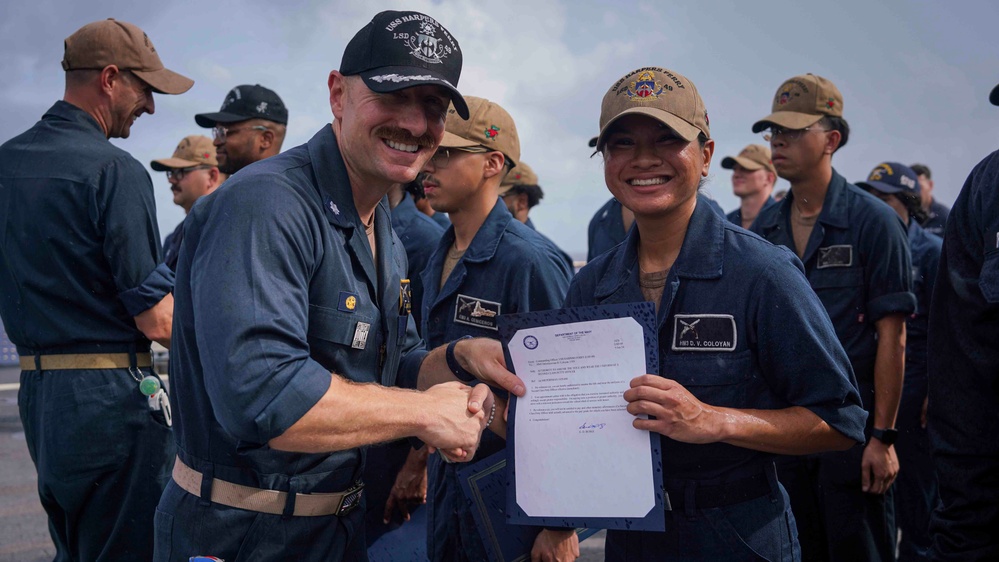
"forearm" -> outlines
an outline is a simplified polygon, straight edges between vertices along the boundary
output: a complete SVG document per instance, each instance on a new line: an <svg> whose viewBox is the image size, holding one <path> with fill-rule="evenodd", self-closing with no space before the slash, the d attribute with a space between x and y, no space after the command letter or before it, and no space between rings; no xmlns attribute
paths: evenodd
<svg viewBox="0 0 999 562"><path fill-rule="evenodd" d="M271 447L278 450L312 453L338 451L384 442L420 434L428 422L428 397L418 392L372 384L355 383L334 374L331 378L330 386L318 403L284 433L268 442Z"/></svg>
<svg viewBox="0 0 999 562"><path fill-rule="evenodd" d="M872 412L873 426L881 429L894 427L900 401L904 377L906 336L904 318L899 314L880 319L877 324L878 334L878 345L876 355L874 381L875 388L874 407Z"/></svg>
<svg viewBox="0 0 999 562"><path fill-rule="evenodd" d="M844 450L853 445L854 441L833 428L807 408L796 406L778 410L757 410L722 408L716 408L719 421L719 441L740 447L777 454L800 455L835 450Z"/></svg>
<svg viewBox="0 0 999 562"><path fill-rule="evenodd" d="M169 349L170 348L174 305L174 299L172 293L167 293L157 304L133 317L137 328L150 340L158 343Z"/></svg>
<svg viewBox="0 0 999 562"><path fill-rule="evenodd" d="M442 345L430 351L421 364L417 384L417 389L422 391L439 384L458 380L448 367L446 363L445 356L446 345Z"/></svg>

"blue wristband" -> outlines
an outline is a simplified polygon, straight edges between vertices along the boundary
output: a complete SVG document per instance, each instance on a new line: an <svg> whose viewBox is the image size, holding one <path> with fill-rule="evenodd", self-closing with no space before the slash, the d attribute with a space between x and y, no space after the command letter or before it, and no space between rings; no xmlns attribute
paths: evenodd
<svg viewBox="0 0 999 562"><path fill-rule="evenodd" d="M459 341L470 339L473 337L469 335L465 335L449 343L446 349L445 356L446 362L448 367L458 380L469 383L477 380L475 376L470 373L462 367L457 360L454 353L454 348Z"/></svg>

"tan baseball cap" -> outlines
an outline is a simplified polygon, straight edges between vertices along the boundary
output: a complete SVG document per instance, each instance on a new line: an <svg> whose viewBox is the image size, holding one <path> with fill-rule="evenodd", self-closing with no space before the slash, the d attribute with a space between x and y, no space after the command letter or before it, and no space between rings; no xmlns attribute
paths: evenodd
<svg viewBox="0 0 999 562"><path fill-rule="evenodd" d="M165 68L147 35L139 28L133 24L108 18L110 19L87 24L66 38L62 66L65 71L89 69L98 70L110 65L115 65L122 70L128 70L152 87L154 91L163 94L182 94L193 86L194 81Z"/></svg>
<svg viewBox="0 0 999 562"><path fill-rule="evenodd" d="M753 171L765 168L776 175L776 171L771 160L771 152L769 148L758 144L750 144L741 151L738 156L734 157L728 156L723 159L721 164L722 168L732 169L736 163L748 170Z"/></svg>
<svg viewBox="0 0 999 562"><path fill-rule="evenodd" d="M217 166L216 152L212 140L202 135L190 135L181 140L171 157L152 161L150 165L154 171L165 171L203 165Z"/></svg>
<svg viewBox="0 0 999 562"><path fill-rule="evenodd" d="M786 80L777 91L774 97L771 114L756 122L751 129L757 133L773 125L796 130L812 126L825 116L843 117L843 97L837 87L827 79L809 73Z"/></svg>
<svg viewBox="0 0 999 562"><path fill-rule="evenodd" d="M538 179L532 168L523 162L519 162L505 177L499 189L499 194L502 195L506 193L515 186L522 185L538 185Z"/></svg>
<svg viewBox="0 0 999 562"><path fill-rule="evenodd" d="M620 118L632 114L644 115L654 118L667 126L687 142L695 140L700 132L710 138L708 116L702 99L693 83L684 76L661 67L644 67L633 71L615 82L603 98L599 123L600 129L596 145L598 152L603 147L609 127Z"/></svg>
<svg viewBox="0 0 999 562"><path fill-rule="evenodd" d="M440 147L445 148L464 148L482 146L494 151L499 151L515 166L520 157L520 143L514 120L502 107L486 99L470 96L463 96L468 108L469 116L467 120L460 119L453 105L449 108L445 131Z"/></svg>

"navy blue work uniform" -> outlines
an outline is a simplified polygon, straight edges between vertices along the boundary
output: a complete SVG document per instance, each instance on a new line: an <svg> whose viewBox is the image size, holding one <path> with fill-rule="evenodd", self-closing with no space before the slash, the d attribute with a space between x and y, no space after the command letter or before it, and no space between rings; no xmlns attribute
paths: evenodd
<svg viewBox="0 0 999 562"><path fill-rule="evenodd" d="M441 288L440 280L446 256L455 241L454 227L448 228L422 276L425 289L423 333L429 347L435 347L465 336L497 338L497 317L502 314L552 309L561 306L571 275L564 262L543 240L540 235L515 219L500 198ZM456 465L447 463L435 454L428 459L428 553L430 561L485 560L487 555L469 505L465 501L457 475ZM473 462L503 449L506 441L486 430Z"/></svg>
<svg viewBox="0 0 999 562"><path fill-rule="evenodd" d="M987 157L973 169L955 203L948 221L931 307L929 333L929 393L928 428L940 489L940 503L931 518L932 559L940 561L979 561L999 559L999 438L999 332L999 154L998 150Z"/></svg>
<svg viewBox="0 0 999 562"><path fill-rule="evenodd" d="M891 314L913 314L917 303L911 289L911 259L904 225L898 215L880 200L846 181L834 170L821 211L805 249L803 262L809 283L823 304L851 361L865 409L874 412L874 369L877 350L876 322ZM836 560L893 560L896 531L891 487L884 496L862 492L861 471L864 442L844 452L825 453L819 456L783 458L778 464L781 480L788 489L797 521L803 559ZM751 229L773 243L794 249L790 218L794 197L793 190L779 204L761 212Z"/></svg>
<svg viewBox="0 0 999 562"><path fill-rule="evenodd" d="M554 241L544 234L538 231L530 218L524 223L527 227L536 232L544 239L566 264L571 275L574 274L575 270L574 264L571 256L560 248Z"/></svg>
<svg viewBox="0 0 999 562"><path fill-rule="evenodd" d="M412 296L411 311L418 329L422 315L421 304L424 291L420 274L425 267L444 231L434 220L419 211L409 194L405 194L399 204L391 210L392 228L402 243L408 259L407 276L410 282ZM411 448L411 440L403 439L386 444L370 447L367 454L364 477L367 508L366 517L366 539L369 546L383 535L399 527L401 521L392 521L388 524L383 523L384 509L397 475L404 463ZM411 526L420 519L412 520L405 525ZM391 549L387 543L382 549Z"/></svg>
<svg viewBox="0 0 999 562"><path fill-rule="evenodd" d="M625 238L627 233L624 228L622 213L622 205L614 198L612 198L600 208L591 220L588 227L588 254L587 261L590 261L621 243ZM726 218L725 213L718 203L701 193L697 193L698 203L703 204L721 217Z"/></svg>
<svg viewBox="0 0 999 562"><path fill-rule="evenodd" d="M661 376L675 380L703 402L720 407L776 409L804 406L848 438L863 442L865 417L848 359L822 306L809 287L798 259L785 248L776 247L733 225L698 201L679 254L669 273L658 312ZM787 496L775 479L774 455L722 443L689 444L661 436L664 483L672 509L667 513L666 532L607 531L607 561L710 560L797 560L798 554L793 519ZM639 282L638 246L641 237L637 228L630 231L624 243L585 266L573 279L564 307L645 301Z"/></svg>
<svg viewBox="0 0 999 562"><path fill-rule="evenodd" d="M174 451L173 439L161 411L153 412L146 397L139 392L137 379L153 371L139 368L40 370L41 358L48 355L125 353L136 366L136 353L149 353L150 343L136 326L133 318L160 302L172 289L173 273L159 263L160 246L152 182L141 163L109 142L97 121L76 106L59 100L31 129L0 146L0 316L22 360L35 361L33 368L22 368L18 401L29 452L38 472L38 494L47 514L57 560L149 560L153 553L153 511L168 478Z"/></svg>
<svg viewBox="0 0 999 562"><path fill-rule="evenodd" d="M900 435L895 445L900 468L894 487L897 526L902 532L898 550L898 561L903 562L929 561L930 541L928 530L930 515L937 502L938 487L931 456L927 431L922 426L922 406L927 397L927 336L930 301L940 259L942 239L924 230L915 220L910 218L908 237L912 258L913 291L917 300L916 311L906 319L906 356L903 388L896 425Z"/></svg>
<svg viewBox="0 0 999 562"><path fill-rule="evenodd" d="M168 234L164 240L163 245L163 262L171 271L175 272L184 233L184 221L180 222L172 233Z"/></svg>
<svg viewBox="0 0 999 562"><path fill-rule="evenodd" d="M200 495L182 489L176 471L156 510L156 561L186 561L191 555L209 555L231 560L365 560L364 506L339 515L294 515L302 494L334 493L350 489L362 476L365 452L361 448L316 455L272 450L267 443L287 430L317 403L329 388L332 372L352 381L414 387L420 363L425 354L410 315L399 314L400 282L408 267L402 244L392 232L387 198L375 210L376 264L372 259L367 236L356 211L345 166L329 124L305 144L249 166L197 202L185 221L185 237L177 272L173 347L170 367L179 462L201 474ZM288 493L282 516L211 502L213 488L222 482Z"/></svg>
<svg viewBox="0 0 999 562"><path fill-rule="evenodd" d="M934 199L931 203L927 214L927 218L920 225L930 233L942 237L944 236L945 228L950 210L944 205Z"/></svg>
<svg viewBox="0 0 999 562"><path fill-rule="evenodd" d="M588 226L588 250L587 261L591 261L597 257L613 248L622 242L627 234L625 230L622 215L622 206L615 198L611 198L593 216Z"/></svg>
<svg viewBox="0 0 999 562"><path fill-rule="evenodd" d="M741 205L740 207L731 212L726 215L727 220L741 227L742 225L742 218ZM760 209L760 213L772 206L776 205L778 202L773 197L769 197Z"/></svg>

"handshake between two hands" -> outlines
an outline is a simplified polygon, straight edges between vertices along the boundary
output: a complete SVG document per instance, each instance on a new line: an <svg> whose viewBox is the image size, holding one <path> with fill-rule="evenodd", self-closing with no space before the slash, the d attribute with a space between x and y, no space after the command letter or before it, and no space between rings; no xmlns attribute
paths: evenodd
<svg viewBox="0 0 999 562"><path fill-rule="evenodd" d="M445 382L431 387L425 393L436 405L436 421L422 440L430 447L430 451L440 450L444 458L451 462L467 462L473 458L483 432L487 427L505 439L506 433L507 403L492 392L491 385L502 388L518 396L523 396L525 389L523 381L507 369L500 342L483 338L464 340L455 351L462 367L483 383L469 386L457 381Z"/></svg>

